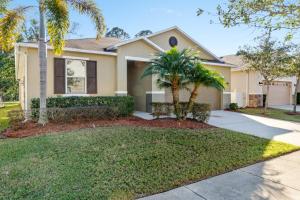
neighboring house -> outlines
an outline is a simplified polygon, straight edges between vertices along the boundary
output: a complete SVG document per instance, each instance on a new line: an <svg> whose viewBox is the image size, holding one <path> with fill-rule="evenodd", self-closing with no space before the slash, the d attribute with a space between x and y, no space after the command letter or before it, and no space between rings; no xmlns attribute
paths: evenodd
<svg viewBox="0 0 300 200"><path fill-rule="evenodd" d="M171 91L158 88L156 84L156 79L154 76L141 79L141 76L151 58L153 58L156 53L165 51L176 45L181 50L185 48L191 48L199 51L199 55L203 60L203 64L209 68L218 71L225 77L226 81L230 84L231 80L231 69L232 65L226 63L205 48L176 26L147 36L124 41L113 38L103 38L99 40L91 39L81 39L67 40L63 54L59 56L54 55L52 47L48 46L47 59L48 63L47 86L47 97L62 96L101 96L130 95L134 97L135 101L135 109L139 111L151 111L151 102L171 102L172 98ZM19 81L20 93L20 101L23 109L29 109L31 99L35 97L39 97L39 79L38 46L36 43L18 43L15 48L16 64L16 74ZM197 101L211 104L213 109L221 109L230 103L230 86L223 91L219 91L215 89L202 87L200 90L200 94ZM186 91L180 91L180 97L181 101L187 101L189 96Z"/></svg>
<svg viewBox="0 0 300 200"><path fill-rule="evenodd" d="M264 84L264 78L257 72L251 71L247 71L247 65L243 61L242 56L229 55L221 58L226 62L238 66L238 67L231 69L231 82L232 102L238 103L240 107L258 107L263 106L263 95L266 94L266 87ZM294 77L289 77L275 80L270 87L269 100L269 106L284 105L288 105L293 103L293 95L295 90L296 78Z"/></svg>

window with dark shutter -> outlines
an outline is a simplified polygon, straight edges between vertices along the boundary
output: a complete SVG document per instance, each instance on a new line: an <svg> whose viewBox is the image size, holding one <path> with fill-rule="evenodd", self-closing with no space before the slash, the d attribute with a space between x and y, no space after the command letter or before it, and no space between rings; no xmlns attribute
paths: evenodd
<svg viewBox="0 0 300 200"><path fill-rule="evenodd" d="M54 61L54 94L65 94L65 59L61 58L55 58Z"/></svg>
<svg viewBox="0 0 300 200"><path fill-rule="evenodd" d="M95 61L87 61L87 93L90 94L97 94L97 62Z"/></svg>

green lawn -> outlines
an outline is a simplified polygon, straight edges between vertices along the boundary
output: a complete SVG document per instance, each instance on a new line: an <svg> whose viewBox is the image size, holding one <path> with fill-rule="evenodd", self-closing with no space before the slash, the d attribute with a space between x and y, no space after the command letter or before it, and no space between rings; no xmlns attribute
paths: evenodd
<svg viewBox="0 0 300 200"><path fill-rule="evenodd" d="M7 113L12 110L20 109L20 107L19 103L11 102L13 103L5 103L5 107L4 108L0 108L0 132L7 128L9 124L9 120L7 116Z"/></svg>
<svg viewBox="0 0 300 200"><path fill-rule="evenodd" d="M102 127L93 129L84 129L61 134L52 134L22 139L12 139L0 140L0 199L130 199L164 191L195 181L286 153L298 149L294 146L262 139L247 135L216 128L195 131L191 130L148 128L126 127Z"/></svg>
<svg viewBox="0 0 300 200"><path fill-rule="evenodd" d="M268 108L268 110L266 114L263 114L263 108L244 108L238 110L239 112L252 115L256 115L266 117L283 120L289 121L300 122L300 115L289 115L286 113L290 111L288 111L279 109Z"/></svg>

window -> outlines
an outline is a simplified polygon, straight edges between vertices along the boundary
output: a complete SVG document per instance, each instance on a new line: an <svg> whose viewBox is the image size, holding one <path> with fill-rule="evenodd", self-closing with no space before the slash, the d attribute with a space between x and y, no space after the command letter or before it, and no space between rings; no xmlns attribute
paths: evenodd
<svg viewBox="0 0 300 200"><path fill-rule="evenodd" d="M81 60L67 59L66 60L66 93L69 94L85 94L86 92L86 68L87 64L86 61Z"/></svg>

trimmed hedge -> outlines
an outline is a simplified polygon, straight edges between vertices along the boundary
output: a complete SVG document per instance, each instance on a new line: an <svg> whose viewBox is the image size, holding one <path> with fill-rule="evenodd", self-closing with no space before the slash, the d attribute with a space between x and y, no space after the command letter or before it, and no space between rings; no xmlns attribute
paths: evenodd
<svg viewBox="0 0 300 200"><path fill-rule="evenodd" d="M191 113L192 114L192 118L200 122L207 122L209 118L211 111L211 106L208 104L198 103L194 103ZM157 119L164 115L166 116L170 116L173 112L174 115L174 107L172 103L156 102L154 103L152 103L153 109L152 115L156 117ZM187 102L180 102L180 114L182 117L187 108L188 104Z"/></svg>
<svg viewBox="0 0 300 200"><path fill-rule="evenodd" d="M114 109L117 109L118 113L118 117L124 117L132 115L134 111L134 101L133 97L129 96L117 96L109 97L98 96L94 97L55 97L47 98L47 108L69 108L90 107L105 106L110 107ZM39 105L40 101L39 98L34 98L31 100L31 104L32 116L35 117L38 113Z"/></svg>

